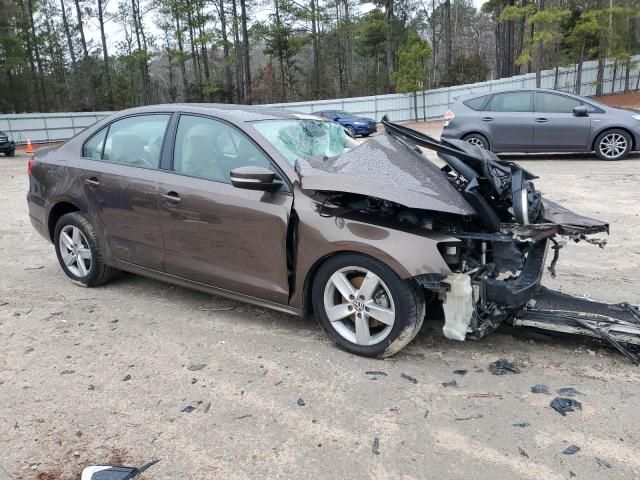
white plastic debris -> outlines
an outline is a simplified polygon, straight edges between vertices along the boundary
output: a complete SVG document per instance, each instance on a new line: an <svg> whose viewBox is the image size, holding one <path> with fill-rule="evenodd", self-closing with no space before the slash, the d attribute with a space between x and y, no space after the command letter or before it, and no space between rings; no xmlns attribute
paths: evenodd
<svg viewBox="0 0 640 480"><path fill-rule="evenodd" d="M448 276L443 282L448 284L450 288L446 295L443 303L443 307L445 319L445 324L443 328L443 333L447 338L464 342L474 309L473 300L473 291L470 276L462 273L455 273Z"/></svg>

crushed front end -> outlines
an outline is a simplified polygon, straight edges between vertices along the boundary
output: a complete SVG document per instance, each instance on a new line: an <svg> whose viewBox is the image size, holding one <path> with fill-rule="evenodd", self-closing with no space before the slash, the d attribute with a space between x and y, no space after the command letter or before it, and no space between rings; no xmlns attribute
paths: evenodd
<svg viewBox="0 0 640 480"><path fill-rule="evenodd" d="M417 279L425 289L433 291L442 300L445 319L444 334L451 339L480 338L505 321L513 322L517 318L521 317L541 289L541 282L548 254L554 255L549 268L553 276L560 249L568 240L589 242L604 246L605 241L591 239L590 235L609 232L608 223L578 215L544 198L532 182L536 177L516 164L500 161L493 153L459 140L436 140L413 130L384 120L386 131L405 142L436 151L445 164L442 170L451 184L455 187L476 212L473 217L454 220L439 219L439 228L460 241L440 245L441 253L453 273L447 276L427 275Z"/></svg>

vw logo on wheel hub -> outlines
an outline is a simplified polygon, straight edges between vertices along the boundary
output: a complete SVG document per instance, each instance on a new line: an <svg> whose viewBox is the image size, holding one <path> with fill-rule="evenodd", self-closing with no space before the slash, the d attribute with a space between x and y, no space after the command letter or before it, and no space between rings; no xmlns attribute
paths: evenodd
<svg viewBox="0 0 640 480"><path fill-rule="evenodd" d="M353 306L355 310L359 312L364 310L365 308L364 302L358 299L357 299L353 301Z"/></svg>

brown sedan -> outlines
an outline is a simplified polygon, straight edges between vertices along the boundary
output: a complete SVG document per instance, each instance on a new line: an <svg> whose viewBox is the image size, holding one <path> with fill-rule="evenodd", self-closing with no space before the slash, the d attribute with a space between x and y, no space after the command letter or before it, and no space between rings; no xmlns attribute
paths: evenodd
<svg viewBox="0 0 640 480"><path fill-rule="evenodd" d="M444 303L445 335L462 341L467 334L481 336L502 321L512 319L538 290L549 239L556 235L578 236L607 230L605 223L579 216L541 198L531 182L532 175L514 165L501 163L492 154L462 142L442 143L386 121L387 132L359 145L337 125L318 118L280 110L222 105L160 105L123 111L106 118L57 148L41 150L29 161L29 214L34 227L54 245L62 269L71 280L89 288L106 282L123 270L299 315L314 313L328 334L344 349L367 356L390 356L415 338L423 322L427 303ZM416 145L436 149L447 165L441 169L422 155Z"/></svg>

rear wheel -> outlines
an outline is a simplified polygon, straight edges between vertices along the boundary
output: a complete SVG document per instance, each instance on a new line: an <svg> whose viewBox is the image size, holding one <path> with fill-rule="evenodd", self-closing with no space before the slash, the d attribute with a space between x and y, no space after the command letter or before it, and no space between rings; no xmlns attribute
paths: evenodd
<svg viewBox="0 0 640 480"><path fill-rule="evenodd" d="M630 152L632 144L632 140L630 135L625 130L614 129L603 132L596 138L595 145L595 154L602 160L612 161L624 159Z"/></svg>
<svg viewBox="0 0 640 480"><path fill-rule="evenodd" d="M480 134L473 133L465 136L463 140L475 146L481 147L487 150L490 150L490 146L487 138Z"/></svg>
<svg viewBox="0 0 640 480"><path fill-rule="evenodd" d="M86 216L78 212L73 212L64 215L57 221L54 233L54 244L59 262L66 275L77 284L88 287L96 286L111 280L116 274L117 270L105 264L103 258L94 228Z"/></svg>
<svg viewBox="0 0 640 480"><path fill-rule="evenodd" d="M350 136L353 138L357 137L356 136L356 133L354 127L349 125L350 126L346 126L346 130L348 131Z"/></svg>
<svg viewBox="0 0 640 480"><path fill-rule="evenodd" d="M331 258L320 266L311 289L314 309L319 322L330 337L341 347L355 354L372 357L384 357L392 355L402 349L416 336L422 325L425 314L425 300L422 290L411 280L402 280L391 269L381 262L367 256L355 254L342 254Z"/></svg>
<svg viewBox="0 0 640 480"><path fill-rule="evenodd" d="M8 151L4 154L8 157L14 157L15 155L15 149Z"/></svg>

